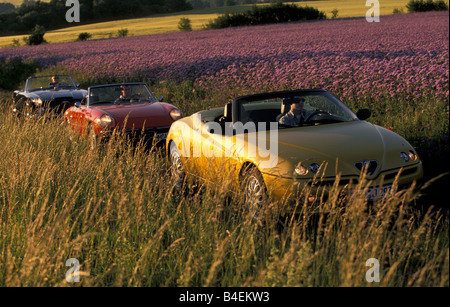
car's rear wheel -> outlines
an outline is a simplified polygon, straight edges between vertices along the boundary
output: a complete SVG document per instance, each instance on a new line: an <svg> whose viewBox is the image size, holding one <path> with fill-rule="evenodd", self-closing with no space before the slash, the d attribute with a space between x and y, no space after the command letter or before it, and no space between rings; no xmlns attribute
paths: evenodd
<svg viewBox="0 0 450 307"><path fill-rule="evenodd" d="M171 167L171 173L172 179L174 186L177 190L181 189L183 185L185 176L185 169L181 159L181 155L175 143L171 142L169 146L170 155Z"/></svg>
<svg viewBox="0 0 450 307"><path fill-rule="evenodd" d="M264 208L268 198L267 195L267 190L262 175L256 167L250 167L244 172L243 178L241 186L244 193L244 203L248 210L248 212L253 219L259 220L263 220L264 214Z"/></svg>

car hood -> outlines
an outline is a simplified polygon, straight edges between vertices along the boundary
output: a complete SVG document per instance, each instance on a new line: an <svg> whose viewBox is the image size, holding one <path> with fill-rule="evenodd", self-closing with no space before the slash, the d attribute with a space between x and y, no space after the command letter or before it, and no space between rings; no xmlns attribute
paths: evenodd
<svg viewBox="0 0 450 307"><path fill-rule="evenodd" d="M115 128L128 130L131 129L151 128L162 127L169 127L173 121L169 114L168 109L161 103L155 102L153 103L138 103L114 105L107 105L93 106L92 108L100 111L113 117L116 124Z"/></svg>
<svg viewBox="0 0 450 307"><path fill-rule="evenodd" d="M37 91L31 92L29 93L31 97L36 98L40 98L44 101L51 101L55 99L61 98L65 98L73 100L80 100L80 101L87 95L87 91L85 90L58 90L54 91Z"/></svg>
<svg viewBox="0 0 450 307"><path fill-rule="evenodd" d="M359 175L359 170L355 167L355 163L370 160L377 161L378 167L374 177L384 170L399 168L405 166L405 162L400 157L401 152L407 152L413 148L404 138L391 131L364 121L349 122L296 128L280 129L278 135L278 172L292 176L293 170L297 163L302 162L307 166L313 163L321 164L327 163L327 173L331 176L337 168L343 175Z"/></svg>

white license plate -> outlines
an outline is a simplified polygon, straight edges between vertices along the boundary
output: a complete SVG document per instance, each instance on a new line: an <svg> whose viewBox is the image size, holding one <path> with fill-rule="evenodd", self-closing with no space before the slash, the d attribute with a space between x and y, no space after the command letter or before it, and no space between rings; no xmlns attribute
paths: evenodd
<svg viewBox="0 0 450 307"><path fill-rule="evenodd" d="M366 195L368 200L375 200L380 199L393 192L392 185L388 185L381 187L377 187L369 188L367 191Z"/></svg>
<svg viewBox="0 0 450 307"><path fill-rule="evenodd" d="M156 133L154 137L155 141L162 141L167 139L168 132L167 134L167 132L165 133Z"/></svg>

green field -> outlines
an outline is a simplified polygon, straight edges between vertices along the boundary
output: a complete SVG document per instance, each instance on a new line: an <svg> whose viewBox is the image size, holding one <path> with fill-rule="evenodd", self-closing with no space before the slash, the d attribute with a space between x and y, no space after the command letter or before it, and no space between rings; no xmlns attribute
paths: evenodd
<svg viewBox="0 0 450 307"><path fill-rule="evenodd" d="M141 18L104 22L78 26L73 26L47 32L45 38L49 43L53 43L73 41L78 38L79 33L86 32L93 34L91 39L101 39L111 37L116 35L118 30L127 28L129 37L130 36L174 32L178 31L177 25L181 17L185 17L190 18L193 30L199 30L210 20L215 18L220 14L227 12L235 12L249 9L252 5L241 5L214 9L193 10L169 14L157 15L146 18ZM363 17L368 9L365 5L365 1L359 0L347 0L327 1L315 1L293 2L303 6L311 6L327 13L327 17L331 18L333 9L339 9L338 18L355 17ZM406 13L406 5L409 0L394 0L392 1L380 1L380 11L381 15L387 15L392 14L395 8L403 9ZM23 45L22 39L26 35L19 35L17 36L8 36L0 37L0 47L10 47L14 39L18 40Z"/></svg>

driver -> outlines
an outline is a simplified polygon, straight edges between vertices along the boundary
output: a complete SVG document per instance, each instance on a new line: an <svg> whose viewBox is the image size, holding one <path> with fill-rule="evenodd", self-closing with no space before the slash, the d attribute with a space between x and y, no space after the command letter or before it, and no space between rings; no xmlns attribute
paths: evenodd
<svg viewBox="0 0 450 307"><path fill-rule="evenodd" d="M54 75L53 77L52 75L50 86L53 86L55 88L59 87L68 86L66 83L60 83L60 79L58 75Z"/></svg>
<svg viewBox="0 0 450 307"><path fill-rule="evenodd" d="M298 126L300 123L304 123L307 116L306 115L306 111L303 109L305 100L303 97L302 97L295 99L291 104L290 109L286 114L279 119L279 124L281 124L289 126Z"/></svg>
<svg viewBox="0 0 450 307"><path fill-rule="evenodd" d="M141 95L140 94L134 95L130 94L132 93L131 87L128 85L124 85L120 86L121 90L121 94L114 102L115 104L120 103L125 101L129 102L132 100L139 100Z"/></svg>

